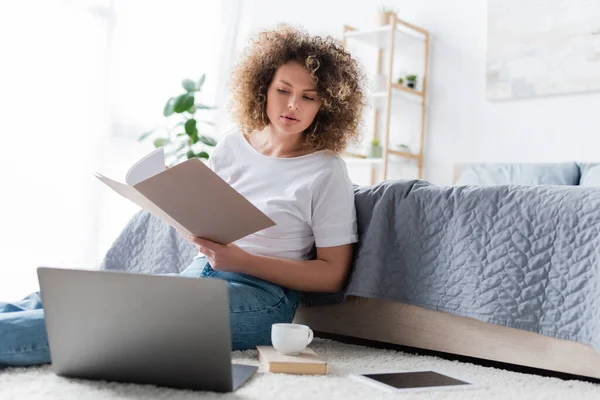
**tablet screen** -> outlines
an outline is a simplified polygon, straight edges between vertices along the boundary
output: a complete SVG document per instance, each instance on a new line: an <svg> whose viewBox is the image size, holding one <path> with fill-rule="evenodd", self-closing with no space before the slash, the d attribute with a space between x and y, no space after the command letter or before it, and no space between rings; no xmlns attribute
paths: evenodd
<svg viewBox="0 0 600 400"><path fill-rule="evenodd" d="M453 386L457 386L472 385L468 382L463 381L432 371L420 371L418 372L404 372L394 373L372 374L366 374L362 376L393 387L399 389L436 387Z"/></svg>

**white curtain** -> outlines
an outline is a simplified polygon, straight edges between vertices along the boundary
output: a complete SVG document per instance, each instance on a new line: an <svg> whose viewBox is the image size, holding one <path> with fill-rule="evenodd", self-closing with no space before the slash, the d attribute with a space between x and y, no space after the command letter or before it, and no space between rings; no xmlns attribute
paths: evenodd
<svg viewBox="0 0 600 400"><path fill-rule="evenodd" d="M94 269L129 218L138 210L136 206L112 192L92 176L97 171L121 180L127 168L141 156L152 150L151 142L137 142L141 133L164 122L162 108L167 99L180 93L182 78L198 79L205 72L207 76L200 101L220 107L217 113L206 112L205 119L216 120L223 111L225 71L229 68L226 32L235 27L239 17L235 12L237 1L164 0L151 2L139 0L26 0L0 3L0 133L3 152L0 159L0 301L15 300L38 288L36 267L42 265ZM205 133L218 136L219 130L207 129Z"/></svg>

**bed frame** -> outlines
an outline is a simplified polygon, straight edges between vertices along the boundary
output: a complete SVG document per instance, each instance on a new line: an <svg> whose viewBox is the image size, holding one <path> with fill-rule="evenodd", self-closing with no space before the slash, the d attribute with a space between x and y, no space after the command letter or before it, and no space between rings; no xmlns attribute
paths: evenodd
<svg viewBox="0 0 600 400"><path fill-rule="evenodd" d="M348 296L345 302L336 305L317 307L300 307L293 322L307 324L315 331L364 339L482 359L600 379L600 355L590 347L577 342L553 338L530 332L482 322L477 320L422 308L397 302Z"/></svg>

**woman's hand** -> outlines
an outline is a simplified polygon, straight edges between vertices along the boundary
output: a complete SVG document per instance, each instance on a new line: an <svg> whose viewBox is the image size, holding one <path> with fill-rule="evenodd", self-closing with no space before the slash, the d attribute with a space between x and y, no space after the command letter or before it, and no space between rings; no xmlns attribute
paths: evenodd
<svg viewBox="0 0 600 400"><path fill-rule="evenodd" d="M250 254L233 244L224 245L213 242L209 240L193 236L189 236L188 239L197 245L201 253L205 255L212 268L216 270L228 272L242 272L242 268L246 264Z"/></svg>

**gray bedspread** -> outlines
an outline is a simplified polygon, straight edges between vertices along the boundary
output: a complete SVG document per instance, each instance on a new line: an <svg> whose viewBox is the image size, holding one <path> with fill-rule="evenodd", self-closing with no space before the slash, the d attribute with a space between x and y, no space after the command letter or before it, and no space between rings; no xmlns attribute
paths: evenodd
<svg viewBox="0 0 600 400"><path fill-rule="evenodd" d="M559 186L470 186L446 187L415 181L387 181L375 186L355 188L360 241L356 249L354 265L344 293L325 295L307 293L302 297L305 306L341 301L346 294L397 301L468 317L482 321L590 344L598 351L600 347L600 188ZM107 254L101 268L153 273L176 272L185 268L195 253L194 247L182 239L175 231L147 213L141 211L130 221Z"/></svg>
<svg viewBox="0 0 600 400"><path fill-rule="evenodd" d="M564 186L501 186L479 187L471 186L445 187L435 186L422 181L386 182L376 187L356 189L356 199L361 243L346 294L392 300L472 318L482 321L590 344L598 351L600 347L600 188Z"/></svg>

